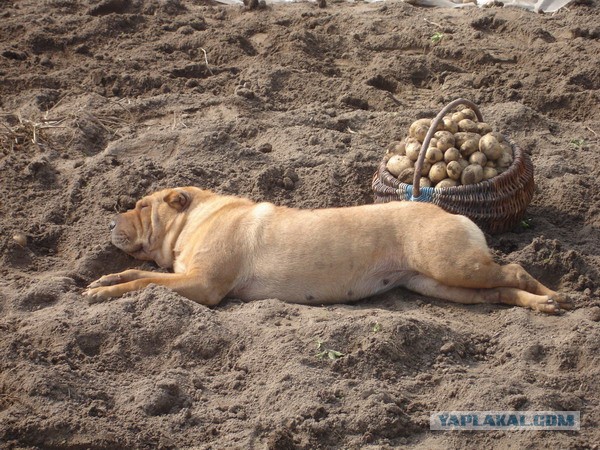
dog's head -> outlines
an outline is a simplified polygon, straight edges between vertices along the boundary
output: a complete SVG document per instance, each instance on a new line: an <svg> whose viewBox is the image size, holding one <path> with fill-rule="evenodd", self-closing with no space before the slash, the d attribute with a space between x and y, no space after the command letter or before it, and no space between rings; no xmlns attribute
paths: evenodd
<svg viewBox="0 0 600 450"><path fill-rule="evenodd" d="M171 267L173 263L173 249L178 236L185 223L188 211L208 192L194 187L184 187L159 191L143 198L137 202L135 208L119 215L111 222L111 240L114 245L137 259L155 261L160 267Z"/></svg>

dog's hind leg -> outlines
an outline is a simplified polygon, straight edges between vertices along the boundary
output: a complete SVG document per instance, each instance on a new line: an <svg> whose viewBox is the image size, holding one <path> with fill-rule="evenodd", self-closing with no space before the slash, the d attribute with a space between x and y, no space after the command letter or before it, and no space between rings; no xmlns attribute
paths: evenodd
<svg viewBox="0 0 600 450"><path fill-rule="evenodd" d="M464 250L454 257L450 254L439 254L428 262L427 270L419 270L419 272L424 273L446 286L475 289L512 288L540 296L548 296L554 298L561 298L560 302L567 304L565 296L554 291L545 286L528 273L524 268L517 264L500 265L494 262L487 248L480 245L474 245L469 248L465 245Z"/></svg>
<svg viewBox="0 0 600 450"><path fill-rule="evenodd" d="M497 270L499 281L497 286L489 286L492 287L512 287L524 290L535 294L542 295L554 296L559 294L545 286L528 273L523 267L514 263L503 266L498 266Z"/></svg>
<svg viewBox="0 0 600 450"><path fill-rule="evenodd" d="M572 306L570 302L564 299L559 295L535 294L522 289L511 287L477 288L469 288L449 286L422 274L415 274L406 279L402 284L406 288L424 295L463 304L501 303L511 305L526 307L539 311L551 314L557 313L562 309L570 309Z"/></svg>
<svg viewBox="0 0 600 450"><path fill-rule="evenodd" d="M447 286L478 289L487 288L513 288L526 291L536 295L556 297L560 295L548 288L538 281L517 264L500 265L494 262L483 233L472 221L465 217L455 215L447 225L439 229L437 239L424 242L416 239L412 244L411 254L419 255L418 260L409 265L419 272L425 274ZM439 246L439 242L444 242L448 245Z"/></svg>

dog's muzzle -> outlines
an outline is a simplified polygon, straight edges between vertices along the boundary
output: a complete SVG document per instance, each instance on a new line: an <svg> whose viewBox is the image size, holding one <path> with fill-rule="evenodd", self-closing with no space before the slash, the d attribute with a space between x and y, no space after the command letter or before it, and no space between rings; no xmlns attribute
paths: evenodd
<svg viewBox="0 0 600 450"><path fill-rule="evenodd" d="M137 241L136 230L126 214L121 214L114 217L109 224L109 227L111 235L111 241L115 246L124 251L131 254L131 253L139 251L142 247L142 243Z"/></svg>

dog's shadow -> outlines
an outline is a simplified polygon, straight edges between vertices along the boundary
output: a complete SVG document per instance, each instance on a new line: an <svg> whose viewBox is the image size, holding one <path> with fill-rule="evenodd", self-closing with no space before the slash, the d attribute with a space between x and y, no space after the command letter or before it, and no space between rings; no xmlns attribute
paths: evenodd
<svg viewBox="0 0 600 450"><path fill-rule="evenodd" d="M104 275L121 272L128 269L135 269L156 272L167 272L167 270L160 268L156 263L148 261L140 261L128 255L110 243L105 244L97 247L80 258L76 263L75 273L77 274L77 282L83 287Z"/></svg>
<svg viewBox="0 0 600 450"><path fill-rule="evenodd" d="M359 311L366 311L381 310L390 313L398 313L411 315L417 312L425 312L435 316L445 315L447 312L454 311L468 313L473 313L479 315L489 315L491 312L505 310L512 308L514 306L498 304L464 304L451 302L421 295L401 287L397 287L389 291L372 296L353 302L322 306L328 308L334 308L338 310Z"/></svg>

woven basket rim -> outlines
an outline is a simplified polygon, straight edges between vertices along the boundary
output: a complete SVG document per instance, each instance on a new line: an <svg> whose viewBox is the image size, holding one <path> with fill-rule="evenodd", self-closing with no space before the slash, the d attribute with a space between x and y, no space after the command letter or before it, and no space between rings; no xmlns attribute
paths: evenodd
<svg viewBox="0 0 600 450"><path fill-rule="evenodd" d="M481 192L482 188L491 188L493 185L512 180L526 152L520 148L513 139L503 134L506 140L511 146L513 150L513 161L507 170L500 174L490 179L481 181L470 185L463 185L440 188L430 187L421 187L420 189L425 192L431 192L435 191L447 193L470 193ZM405 188L413 184L401 182L392 174L387 170L386 165L389 159L393 154L385 156L379 166L378 173L387 175L397 182L397 186L389 186L396 189Z"/></svg>

